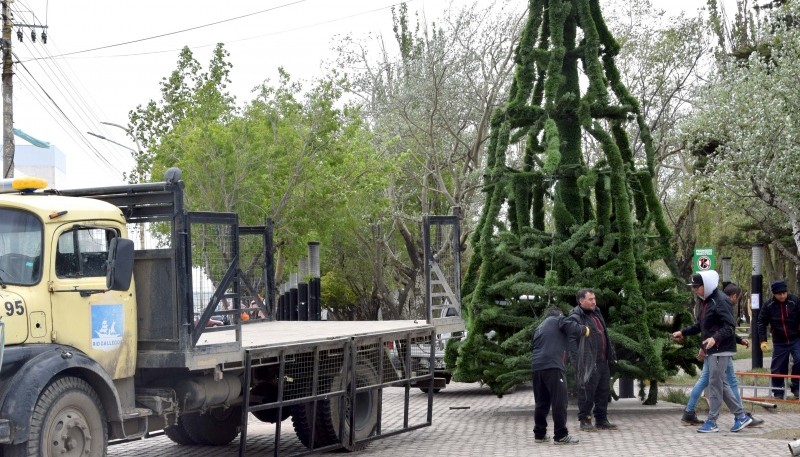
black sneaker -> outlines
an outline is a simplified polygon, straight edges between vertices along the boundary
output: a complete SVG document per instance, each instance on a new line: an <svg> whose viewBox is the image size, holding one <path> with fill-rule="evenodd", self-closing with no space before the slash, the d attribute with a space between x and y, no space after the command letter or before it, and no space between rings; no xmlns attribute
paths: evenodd
<svg viewBox="0 0 800 457"><path fill-rule="evenodd" d="M597 431L596 427L592 424L591 419L581 419L580 422L580 430L583 431L588 432L592 432Z"/></svg>
<svg viewBox="0 0 800 457"><path fill-rule="evenodd" d="M607 419L602 421L598 421L595 427L599 430L618 430L618 426L616 424L610 423Z"/></svg>
<svg viewBox="0 0 800 457"><path fill-rule="evenodd" d="M542 438L538 438L534 437L534 442L537 443L544 443L549 442L551 437L548 435L546 435Z"/></svg>
<svg viewBox="0 0 800 457"><path fill-rule="evenodd" d="M685 410L681 419L681 422L685 425L693 426L702 425L704 422L697 417L695 411L689 411Z"/></svg>
<svg viewBox="0 0 800 457"><path fill-rule="evenodd" d="M758 418L757 418L750 413L748 412L745 414L748 415L751 419L751 421L748 427L755 427L760 426L764 424L764 419Z"/></svg>
<svg viewBox="0 0 800 457"><path fill-rule="evenodd" d="M557 445L578 444L580 440L570 435L566 436L559 439L554 439L553 444Z"/></svg>

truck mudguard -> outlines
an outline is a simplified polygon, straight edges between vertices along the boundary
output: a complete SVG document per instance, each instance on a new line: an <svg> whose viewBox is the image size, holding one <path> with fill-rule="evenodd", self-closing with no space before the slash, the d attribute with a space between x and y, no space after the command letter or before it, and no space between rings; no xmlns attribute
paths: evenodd
<svg viewBox="0 0 800 457"><path fill-rule="evenodd" d="M53 379L61 374L68 374L85 379L97 393L103 404L109 421L121 421L121 409L119 396L112 380L99 365L85 354L68 346L45 344L11 347L5 348L3 372L10 365L16 365L17 370L10 379L4 381L5 386L0 409L0 418L11 420L10 443L15 444L27 441L29 437L30 416L42 391Z"/></svg>

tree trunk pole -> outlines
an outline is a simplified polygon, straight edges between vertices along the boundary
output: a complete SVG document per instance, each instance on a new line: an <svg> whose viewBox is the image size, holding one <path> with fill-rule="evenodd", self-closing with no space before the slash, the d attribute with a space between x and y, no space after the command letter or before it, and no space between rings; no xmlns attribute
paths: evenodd
<svg viewBox="0 0 800 457"><path fill-rule="evenodd" d="M15 150L13 130L13 107L12 68L11 37L12 21L10 15L9 5L12 0L2 1L2 17L3 23L2 28L3 44L2 42L3 58L2 89L3 101L3 178L11 178L14 176L14 156Z"/></svg>

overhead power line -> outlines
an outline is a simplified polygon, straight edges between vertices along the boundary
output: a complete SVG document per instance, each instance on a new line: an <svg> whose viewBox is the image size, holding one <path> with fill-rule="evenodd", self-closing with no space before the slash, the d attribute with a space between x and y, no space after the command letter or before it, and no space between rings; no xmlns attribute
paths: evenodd
<svg viewBox="0 0 800 457"><path fill-rule="evenodd" d="M189 28L157 35L124 42L108 45L83 50L70 52L52 56L52 58L69 56L84 53L105 49L122 46L178 34L196 30L249 17L273 11L297 4L302 3L308 0L298 0L296 1L284 4L267 9L214 22Z"/></svg>
<svg viewBox="0 0 800 457"><path fill-rule="evenodd" d="M78 128L74 123L58 104L41 85L23 63L18 63L32 79L33 81L56 109L75 131L80 132ZM84 142L97 157L111 169L120 172L114 165L95 148L90 143L86 142L84 137L79 133ZM18 56L14 55L15 59Z"/></svg>
<svg viewBox="0 0 800 457"><path fill-rule="evenodd" d="M284 34L316 27L342 21L369 14L393 8L405 3L410 3L415 0L408 0L396 3L382 7L328 20L262 34L233 40L226 40L223 42L227 45L273 36ZM132 57L168 53L172 53L182 50L177 48L163 50L110 55L90 56L82 57L88 59L116 58L123 57ZM216 46L219 42L215 42L201 45L193 45L189 47L193 50ZM59 57L69 55L74 53L56 55L51 57ZM32 58L25 61L39 60L37 58Z"/></svg>

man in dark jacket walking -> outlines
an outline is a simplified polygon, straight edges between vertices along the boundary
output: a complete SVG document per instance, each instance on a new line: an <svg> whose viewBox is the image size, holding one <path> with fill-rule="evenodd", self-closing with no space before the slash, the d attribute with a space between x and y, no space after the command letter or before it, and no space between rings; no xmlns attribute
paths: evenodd
<svg viewBox="0 0 800 457"><path fill-rule="evenodd" d="M789 358L790 354L793 360L791 375L800 375L800 300L797 296L788 294L786 282L781 280L771 283L772 298L764 305L759 314L758 325L758 333L762 351L767 351L767 326L769 326L772 334L773 352L770 369L771 373L784 375L788 373ZM772 378L773 394L775 398L784 398L785 378ZM796 400L800 395L800 380L791 378L791 391Z"/></svg>
<svg viewBox="0 0 800 457"><path fill-rule="evenodd" d="M610 394L610 373L609 364L616 364L616 353L608 335L607 329L602 314L597 306L595 294L592 289L585 288L578 291L577 296L578 305L572 310L568 319L581 326L587 326L590 330L590 334L581 350L578 338L572 335L569 339L569 351L576 373L580 427L581 431L616 430L617 426L608 421L607 410ZM594 415L596 425L592 425L592 415Z"/></svg>
<svg viewBox="0 0 800 457"><path fill-rule="evenodd" d="M565 319L560 309L553 307L547 310L547 318L533 331L532 344L533 349L532 358L532 375L535 404L534 417L534 442L543 443L549 440L546 434L547 426L547 416L552 406L554 429L554 444L578 444L579 440L573 436L569 435L566 423L568 398L565 371L565 365L568 336L580 337L581 334L587 335L589 329L578 325Z"/></svg>
<svg viewBox="0 0 800 457"><path fill-rule="evenodd" d="M730 431L737 432L752 423L752 418L746 415L743 407L734 397L731 387L725 379L725 375L729 362L736 351L735 326L732 311L732 304L726 295L718 289L719 275L715 270L708 270L694 275L690 284L694 292L700 299L700 311L696 323L672 334L673 339L680 340L684 337L700 333L702 340L702 347L705 351L704 364L709 364L709 414L707 419L697 431L701 433L719 432L717 421L723 400L736 418Z"/></svg>

